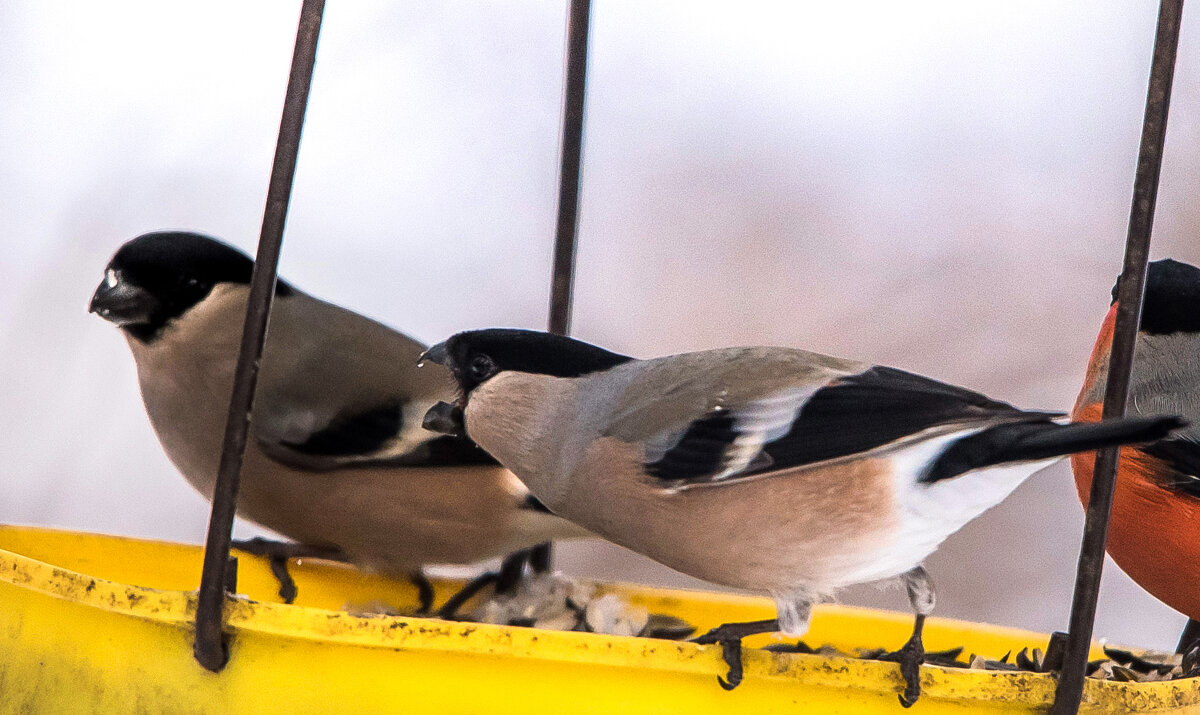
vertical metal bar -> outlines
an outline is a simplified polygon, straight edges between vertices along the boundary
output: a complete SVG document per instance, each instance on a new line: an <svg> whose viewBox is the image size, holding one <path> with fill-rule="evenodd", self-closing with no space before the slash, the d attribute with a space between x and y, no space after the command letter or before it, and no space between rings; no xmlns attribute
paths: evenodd
<svg viewBox="0 0 1200 715"><path fill-rule="evenodd" d="M1189 618L1177 644L1176 653L1182 655L1195 646L1200 638L1200 621Z"/></svg>
<svg viewBox="0 0 1200 715"><path fill-rule="evenodd" d="M566 52L558 202L548 327L549 332L564 335L569 333L572 307L578 220L585 107L588 42L590 23L590 0L571 0L568 11L567 45ZM536 572L548 571L552 561L552 546L547 543L534 547L530 553L530 566Z"/></svg>
<svg viewBox="0 0 1200 715"><path fill-rule="evenodd" d="M227 656L222 637L226 566L229 556L232 526L249 421L275 285L283 231L292 187L325 0L303 0L256 258L251 280L246 313L207 535L196 617L194 656L203 667L215 672L224 668Z"/></svg>
<svg viewBox="0 0 1200 715"><path fill-rule="evenodd" d="M1123 416L1125 412L1137 330L1140 320L1154 212L1164 145L1183 0L1162 0L1159 13L1123 268L1117 297L1118 305L1102 415L1104 419ZM1119 448L1100 450L1096 460L1079 560L1065 657L1051 714L1066 715L1078 712L1082 698L1114 491Z"/></svg>
<svg viewBox="0 0 1200 715"><path fill-rule="evenodd" d="M560 174L549 320L549 332L565 335L569 332L573 289L580 187L588 42L590 19L590 0L571 0L568 15L568 20Z"/></svg>

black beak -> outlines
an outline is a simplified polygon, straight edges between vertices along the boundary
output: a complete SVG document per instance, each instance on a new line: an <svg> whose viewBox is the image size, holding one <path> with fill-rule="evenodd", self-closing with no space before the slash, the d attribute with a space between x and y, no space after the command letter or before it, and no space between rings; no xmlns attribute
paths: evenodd
<svg viewBox="0 0 1200 715"><path fill-rule="evenodd" d="M418 364L428 361L440 365L444 365L447 358L446 342L442 342L427 349L418 359Z"/></svg>
<svg viewBox="0 0 1200 715"><path fill-rule="evenodd" d="M159 306L158 301L145 289L122 280L115 274L110 274L97 288L89 305L89 312L97 314L106 320L120 326L150 322L153 314Z"/></svg>
<svg viewBox="0 0 1200 715"><path fill-rule="evenodd" d="M425 429L452 436L465 436L465 427L462 408L444 401L440 401L429 409L424 417L422 425Z"/></svg>

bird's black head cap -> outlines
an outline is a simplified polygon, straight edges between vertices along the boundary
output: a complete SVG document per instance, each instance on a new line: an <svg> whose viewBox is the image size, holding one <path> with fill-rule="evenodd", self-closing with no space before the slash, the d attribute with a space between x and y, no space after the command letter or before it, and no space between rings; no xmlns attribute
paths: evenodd
<svg viewBox="0 0 1200 715"><path fill-rule="evenodd" d="M168 322L180 316L208 296L215 286L222 283L249 284L253 269L253 260L243 252L221 241L193 232L162 231L144 234L125 243L114 255L107 267L105 277L92 299L91 309L144 342L151 341ZM293 291L285 282L279 280L275 295L288 295Z"/></svg>
<svg viewBox="0 0 1200 715"><path fill-rule="evenodd" d="M1200 332L1200 268L1171 259L1163 259L1149 263L1148 267L1140 330L1144 334L1169 334L1181 332ZM1113 302L1117 300L1119 279L1112 292Z"/></svg>
<svg viewBox="0 0 1200 715"><path fill-rule="evenodd" d="M446 365L455 377L465 396L481 383L501 372L514 371L567 378L577 377L604 370L634 359L575 339L539 331L515 329L487 329L459 333L426 352L426 359Z"/></svg>

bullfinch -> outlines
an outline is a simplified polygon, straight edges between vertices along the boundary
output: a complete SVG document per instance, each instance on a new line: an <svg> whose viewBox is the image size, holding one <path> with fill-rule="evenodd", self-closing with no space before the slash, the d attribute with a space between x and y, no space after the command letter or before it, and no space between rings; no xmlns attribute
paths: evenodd
<svg viewBox="0 0 1200 715"><path fill-rule="evenodd" d="M545 510L516 477L466 438L434 435L420 426L425 410L455 390L446 370L415 367L424 345L371 319L311 296L280 279L277 285L252 414L237 506L238 515L297 541L300 546L252 541L245 548L272 556L339 555L358 565L391 575L411 576L426 564L466 564L517 551L549 540L584 535L581 529ZM207 498L213 494L254 261L242 252L213 238L189 232L154 232L129 240L111 257L89 309L120 328L134 357L142 398L152 426L166 454L191 485ZM290 600L285 566L281 577L281 595Z"/></svg>
<svg viewBox="0 0 1200 715"><path fill-rule="evenodd" d="M1127 409L1133 416L1167 412L1180 414L1194 425L1154 444L1123 448L1120 453L1106 550L1123 571L1155 597L1192 619L1200 619L1200 430L1195 425L1200 416L1200 268L1168 259L1149 263L1140 325L1136 338ZM1117 286L1113 289L1111 306L1095 343L1072 417L1079 421L1097 421L1101 416L1117 308ZM1073 455L1072 467L1079 498L1087 508L1096 459L1092 452ZM1192 644L1180 642L1181 650Z"/></svg>
<svg viewBox="0 0 1200 715"><path fill-rule="evenodd" d="M425 423L444 432L466 434L515 473L548 508L597 534L684 573L721 585L769 594L776 602L778 619L720 626L697 641L721 644L731 671L721 685L734 688L741 678L740 639L758 632L804 635L814 603L851 584L898 579L906 586L916 617L911 640L889 658L899 661L907 685L900 701L910 706L918 697L924 619L934 606L934 589L921 563L945 538L1010 494L1025 478L1063 455L1106 445L1156 440L1182 424L1177 417L1146 417L1085 424L1059 424L1059 414L1022 410L972 391L900 370L779 347L738 347L640 361L570 338L526 330L494 329L460 333L427 351L423 359L447 366L461 389L457 403L435 405Z"/></svg>

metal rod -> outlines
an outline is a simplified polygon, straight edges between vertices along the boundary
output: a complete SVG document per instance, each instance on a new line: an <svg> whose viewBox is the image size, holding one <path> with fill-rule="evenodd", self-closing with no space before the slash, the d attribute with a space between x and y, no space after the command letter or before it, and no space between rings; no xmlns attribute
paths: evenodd
<svg viewBox="0 0 1200 715"><path fill-rule="evenodd" d="M568 15L568 21L560 173L549 321L549 332L565 335L569 332L572 302L578 221L585 99L588 36L590 20L590 0L571 0Z"/></svg>
<svg viewBox="0 0 1200 715"><path fill-rule="evenodd" d="M1181 635L1175 653L1181 655L1186 653L1194 647L1200 639L1200 621L1193 619L1189 619Z"/></svg>
<svg viewBox="0 0 1200 715"><path fill-rule="evenodd" d="M303 0L258 247L249 290L246 315L237 363L207 535L196 617L194 656L203 667L215 672L220 671L228 660L222 637L226 566L229 556L233 520L250 415L275 286L283 232L292 187L325 0Z"/></svg>
<svg viewBox="0 0 1200 715"><path fill-rule="evenodd" d="M548 332L564 335L569 333L572 307L578 222L586 90L586 77L590 12L590 0L571 0L568 11L559 184L554 254L548 324ZM535 572L548 571L552 564L552 544L546 543L532 547L529 564Z"/></svg>
<svg viewBox="0 0 1200 715"><path fill-rule="evenodd" d="M1125 413L1137 331L1140 320L1154 212L1164 145L1183 0L1161 0L1136 173L1124 261L1117 297L1118 305L1102 414L1103 419L1120 417ZM1082 699L1114 492L1119 447L1099 450L1095 465L1080 553L1064 663L1051 713L1057 715L1077 714Z"/></svg>

